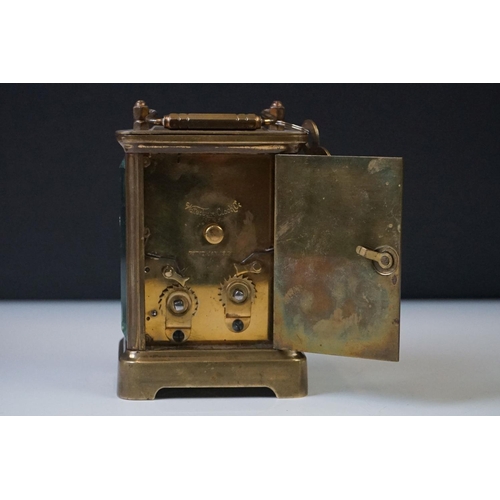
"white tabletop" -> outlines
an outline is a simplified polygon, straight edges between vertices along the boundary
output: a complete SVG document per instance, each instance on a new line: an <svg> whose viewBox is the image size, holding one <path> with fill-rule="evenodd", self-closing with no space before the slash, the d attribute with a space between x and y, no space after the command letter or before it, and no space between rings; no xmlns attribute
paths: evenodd
<svg viewBox="0 0 500 500"><path fill-rule="evenodd" d="M139 402L121 400L116 395L118 343L121 337L120 324L120 306L118 302L0 302L0 326L3 357L0 362L0 415L324 415L500 415L500 301L405 301L402 306L401 331L401 361L397 363L308 354L309 394L306 398L284 400L268 397L188 397Z"/></svg>

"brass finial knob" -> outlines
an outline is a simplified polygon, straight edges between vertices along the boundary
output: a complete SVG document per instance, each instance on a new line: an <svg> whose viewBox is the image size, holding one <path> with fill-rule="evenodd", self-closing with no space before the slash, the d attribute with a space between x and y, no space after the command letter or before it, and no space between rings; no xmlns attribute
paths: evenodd
<svg viewBox="0 0 500 500"><path fill-rule="evenodd" d="M274 101L271 106L269 111L272 115L276 117L276 119L281 121L284 120L285 112L285 108L282 103L281 101Z"/></svg>

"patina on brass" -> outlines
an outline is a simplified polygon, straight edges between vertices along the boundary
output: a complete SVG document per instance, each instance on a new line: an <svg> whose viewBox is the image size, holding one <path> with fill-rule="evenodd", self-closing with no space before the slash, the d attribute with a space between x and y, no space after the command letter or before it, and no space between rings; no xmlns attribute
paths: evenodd
<svg viewBox="0 0 500 500"><path fill-rule="evenodd" d="M276 217L275 240L274 325L274 345L281 349L295 349L311 352L397 361L399 354L400 292L399 254L401 229L402 161L398 158L340 157L291 155L276 157ZM379 249L380 256L364 247ZM374 268L370 259L375 260L378 268Z"/></svg>
<svg viewBox="0 0 500 500"><path fill-rule="evenodd" d="M117 137L126 154L125 169L126 329L119 356L119 396L126 399L153 399L161 388L204 387L269 387L279 397L301 397L307 393L306 360L301 351L397 360L399 345L401 160L387 158L333 157L320 145L318 127L309 119L299 126L284 122L285 107L277 100L260 114L171 114L160 117L141 100L134 105L134 130L117 131Z"/></svg>

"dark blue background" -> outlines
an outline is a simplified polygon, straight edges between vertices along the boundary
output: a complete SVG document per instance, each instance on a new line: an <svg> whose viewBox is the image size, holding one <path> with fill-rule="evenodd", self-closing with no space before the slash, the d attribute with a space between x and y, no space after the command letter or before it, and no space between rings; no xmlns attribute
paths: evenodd
<svg viewBox="0 0 500 500"><path fill-rule="evenodd" d="M500 93L498 85L323 85L271 84L253 85L4 85L0 86L0 134L1 202L0 299L117 299L119 295L119 204L118 167L123 155L114 135L116 129L132 128L131 108L136 100L143 99L161 114L172 112L259 112L276 99L282 100L286 108L286 120L298 124L310 117L319 125L322 141L332 154L402 156L405 162L403 238L403 297L408 298L500 298Z"/></svg>

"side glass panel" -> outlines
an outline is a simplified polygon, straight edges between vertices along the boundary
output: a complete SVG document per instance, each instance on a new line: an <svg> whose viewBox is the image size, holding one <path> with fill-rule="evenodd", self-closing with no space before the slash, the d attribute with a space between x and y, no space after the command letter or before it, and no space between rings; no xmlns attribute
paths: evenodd
<svg viewBox="0 0 500 500"><path fill-rule="evenodd" d="M275 251L274 276L274 345L278 348L337 355L397 361L399 356L400 290L400 255L402 180L402 158L277 155L275 167Z"/></svg>

